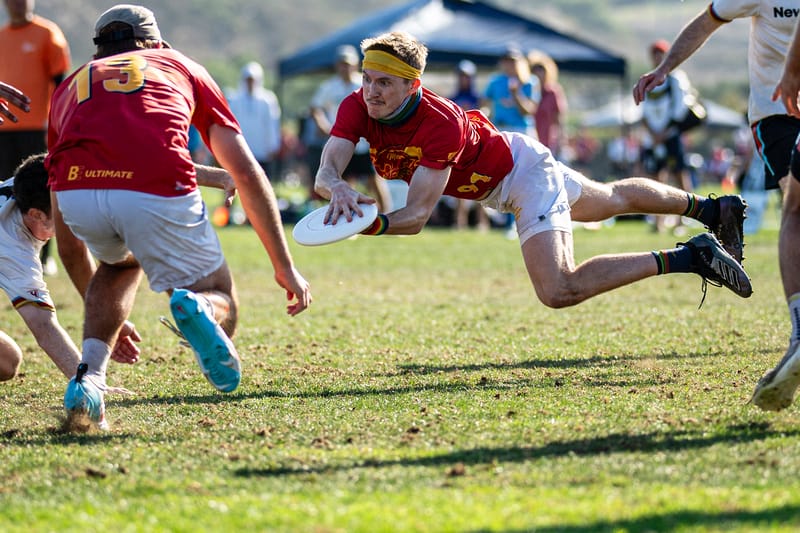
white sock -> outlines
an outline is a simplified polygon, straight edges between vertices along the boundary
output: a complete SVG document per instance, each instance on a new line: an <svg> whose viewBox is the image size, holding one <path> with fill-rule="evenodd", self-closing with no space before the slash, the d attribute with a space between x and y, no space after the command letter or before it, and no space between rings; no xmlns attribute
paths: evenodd
<svg viewBox="0 0 800 533"><path fill-rule="evenodd" d="M792 328L791 340L796 341L794 340L800 341L800 293L796 293L788 298L788 304Z"/></svg>
<svg viewBox="0 0 800 533"><path fill-rule="evenodd" d="M92 378L96 385L104 389L106 382L106 372L112 348L100 340L95 338L88 338L83 341L82 349L83 353L81 361L89 366L86 375Z"/></svg>

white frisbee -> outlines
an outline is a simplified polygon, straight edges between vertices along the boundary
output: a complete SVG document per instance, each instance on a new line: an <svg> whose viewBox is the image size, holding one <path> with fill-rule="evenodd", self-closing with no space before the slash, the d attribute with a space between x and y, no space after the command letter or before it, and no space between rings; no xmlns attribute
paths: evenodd
<svg viewBox="0 0 800 533"><path fill-rule="evenodd" d="M378 209L376 204L359 204L364 215L360 217L354 213L352 221L348 222L342 214L335 224L324 224L324 218L329 206L324 206L316 209L302 218L293 228L293 238L301 245L314 246L328 244L346 239L368 228L378 216Z"/></svg>

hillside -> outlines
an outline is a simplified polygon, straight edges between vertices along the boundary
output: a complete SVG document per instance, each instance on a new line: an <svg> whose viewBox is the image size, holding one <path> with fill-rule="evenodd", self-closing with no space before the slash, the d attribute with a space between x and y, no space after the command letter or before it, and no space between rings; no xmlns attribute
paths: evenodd
<svg viewBox="0 0 800 533"><path fill-rule="evenodd" d="M171 44L206 65L222 85L236 85L239 66L251 59L260 60L271 73L280 58L349 23L366 13L392 5L402 4L405 0L350 0L343 2L312 0L295 0L288 2L272 0L171 0L141 2L155 11L162 33ZM707 5L707 0L606 0L563 0L544 2L533 0L485 0L494 5L540 21L557 29L579 37L627 58L631 81L647 68L646 46L656 38L672 39L684 24ZM698 55L685 65L685 69L705 94L712 94L729 105L743 107L748 23L738 21L717 32ZM118 2L107 0L40 0L36 5L38 13L58 23L63 29L72 48L75 66L85 62L92 53L91 35L94 22L99 13ZM578 80L575 88L586 85L586 80ZM5 23L6 17L2 9L0 23ZM291 107L292 95L287 95L287 105ZM275 84L274 76L270 76L267 83Z"/></svg>

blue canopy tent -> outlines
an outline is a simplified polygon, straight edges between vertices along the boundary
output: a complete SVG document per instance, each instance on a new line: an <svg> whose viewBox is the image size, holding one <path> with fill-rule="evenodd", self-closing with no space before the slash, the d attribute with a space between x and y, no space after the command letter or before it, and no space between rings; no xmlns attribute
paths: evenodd
<svg viewBox="0 0 800 533"><path fill-rule="evenodd" d="M513 46L523 51L539 50L553 58L562 71L626 77L626 61L592 44L549 28L543 24L494 7L486 3L468 0L414 0L409 3L380 10L358 20L351 25L329 35L279 61L279 75L282 79L333 69L336 47L345 44L356 46L365 38L396 30L407 31L425 43L429 50L428 62L429 68L451 68L462 59L468 59L479 65L494 65L508 47Z"/></svg>

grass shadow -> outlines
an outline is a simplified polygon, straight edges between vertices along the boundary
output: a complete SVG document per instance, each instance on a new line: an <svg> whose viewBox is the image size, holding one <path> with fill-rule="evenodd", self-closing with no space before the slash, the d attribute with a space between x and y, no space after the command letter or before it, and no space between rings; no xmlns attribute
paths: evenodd
<svg viewBox="0 0 800 533"><path fill-rule="evenodd" d="M611 521L595 521L578 525L564 524L534 528L537 533L613 533L623 531L673 532L683 530L690 527L706 526L713 530L724 530L728 528L748 526L756 530L761 527L769 528L779 524L800 524L800 505L785 505L780 507L755 511L742 510L737 511L708 512L693 510L688 510L646 515L633 519L626 519ZM505 533L515 533L529 530L506 529L501 531ZM468 533L480 533L499 530L476 529Z"/></svg>
<svg viewBox="0 0 800 533"><path fill-rule="evenodd" d="M677 360L732 356L734 355L720 350L715 352L697 352L686 354L675 353L654 355L649 354L638 356L634 354L624 355L594 356L586 358L546 359L528 359L512 363L494 362L460 365L410 364L398 364L399 374L408 374L419 375L439 373L464 372L472 372L492 370L533 369L567 369L616 366L628 362L642 361L646 359L665 360ZM753 353L770 354L775 350L761 349Z"/></svg>
<svg viewBox="0 0 800 533"><path fill-rule="evenodd" d="M263 468L241 468L234 474L242 477L274 477L312 473L323 474L344 470L363 468L414 467L443 467L461 464L465 466L486 465L497 463L519 463L536 460L572 456L582 456L605 455L615 453L637 453L672 452L705 448L723 443L736 444L763 440L775 437L792 437L800 435L800 431L771 431L767 422L728 426L727 432L719 434L709 434L706 429L688 430L678 430L670 432L653 432L641 434L616 433L604 436L551 442L540 446L482 447L421 457L391 460L368 458L346 465L326 465L316 468L305 465L300 467L282 466Z"/></svg>

